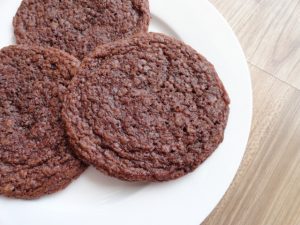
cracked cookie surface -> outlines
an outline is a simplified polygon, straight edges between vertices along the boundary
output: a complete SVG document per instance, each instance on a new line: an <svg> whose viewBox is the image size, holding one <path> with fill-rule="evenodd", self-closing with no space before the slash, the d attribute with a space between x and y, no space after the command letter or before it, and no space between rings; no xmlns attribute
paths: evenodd
<svg viewBox="0 0 300 225"><path fill-rule="evenodd" d="M48 47L54 47L65 51L81 59L90 52L98 45L126 38L141 32L146 32L148 28L150 19L149 5L148 0L76 0L23 0L18 10L14 19L14 28L16 39L18 44L36 44Z"/></svg>
<svg viewBox="0 0 300 225"><path fill-rule="evenodd" d="M68 143L61 117L62 101L68 85L80 63L76 58L58 50L52 49L45 49L41 47L15 46L10 46L0 50L0 95L1 99L0 104L0 194L10 197L29 199L37 198L43 195L55 192L63 188L82 173L86 167L83 163L74 156Z"/></svg>
<svg viewBox="0 0 300 225"><path fill-rule="evenodd" d="M69 87L70 92L65 99L62 116L66 124L66 129L76 153L82 159L108 175L131 181L164 181L178 178L192 171L212 153L222 141L229 111L229 98L213 66L203 57L190 47L179 41L161 34L149 33L130 39L101 46L82 62L78 75L72 81Z"/></svg>

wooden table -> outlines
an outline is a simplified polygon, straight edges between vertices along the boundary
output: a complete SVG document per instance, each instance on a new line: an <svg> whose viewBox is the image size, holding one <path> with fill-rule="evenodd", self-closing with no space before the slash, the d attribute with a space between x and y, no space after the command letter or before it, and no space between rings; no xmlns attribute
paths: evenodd
<svg viewBox="0 0 300 225"><path fill-rule="evenodd" d="M254 102L254 114L251 134L246 154L233 183L220 203L203 224L208 225L300 225L300 0L210 0L228 21L237 35L245 52L252 75Z"/></svg>

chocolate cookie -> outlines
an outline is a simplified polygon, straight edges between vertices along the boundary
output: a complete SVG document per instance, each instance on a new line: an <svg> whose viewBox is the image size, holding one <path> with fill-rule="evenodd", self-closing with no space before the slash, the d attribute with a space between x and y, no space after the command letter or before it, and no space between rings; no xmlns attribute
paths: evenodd
<svg viewBox="0 0 300 225"><path fill-rule="evenodd" d="M109 175L122 179L132 181L163 181L178 178L192 171L210 155L222 141L229 111L229 98L213 66L203 57L190 47L179 41L160 34L150 33L130 39L101 46L92 54L82 62L79 73L72 81L69 87L70 93L66 96L62 112L68 134L76 152L81 159Z"/></svg>
<svg viewBox="0 0 300 225"><path fill-rule="evenodd" d="M68 143L61 118L62 101L68 85L79 65L79 61L66 53L53 49L46 49L39 47L15 46L11 46L2 49L0 52L0 95L1 99L0 104L0 194L10 197L29 199L36 198L46 194L50 194L66 187L70 182L81 174L86 167L84 164L72 155L70 147Z"/></svg>
<svg viewBox="0 0 300 225"><path fill-rule="evenodd" d="M98 45L126 38L141 32L146 32L148 28L150 19L149 6L148 0L75 0L23 0L17 12L13 22L16 39L18 44L36 44L44 46L53 47L63 50L81 59Z"/></svg>

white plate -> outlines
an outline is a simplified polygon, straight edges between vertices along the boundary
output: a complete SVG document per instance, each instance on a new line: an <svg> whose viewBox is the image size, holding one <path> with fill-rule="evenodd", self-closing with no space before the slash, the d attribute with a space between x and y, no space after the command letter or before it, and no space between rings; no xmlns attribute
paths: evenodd
<svg viewBox="0 0 300 225"><path fill-rule="evenodd" d="M40 225L61 224L84 225L117 225L121 224L138 225L198 225L204 220L217 204L229 186L238 168L245 150L250 128L252 109L252 94L250 77L246 61L238 41L230 28L222 17L212 5L207 0L150 0L150 5L153 16L151 31L160 31L172 35L186 42L203 54L214 64L231 98L231 111L224 141L214 154L193 173L175 181L145 185L134 183L128 183L104 176L91 168L66 189L58 193L33 201L14 200L0 197L0 225L17 225L21 224ZM11 21L21 0L0 0L0 47L14 43Z"/></svg>

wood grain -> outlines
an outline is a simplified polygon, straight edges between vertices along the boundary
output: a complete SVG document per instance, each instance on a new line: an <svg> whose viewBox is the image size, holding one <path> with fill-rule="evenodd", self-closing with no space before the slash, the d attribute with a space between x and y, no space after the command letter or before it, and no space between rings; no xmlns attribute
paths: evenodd
<svg viewBox="0 0 300 225"><path fill-rule="evenodd" d="M245 156L238 172L230 188L218 206L202 225L300 225L300 219L300 0L211 0L229 22L238 36L245 51L249 64L252 76L254 101L254 114L251 134Z"/></svg>
<svg viewBox="0 0 300 225"><path fill-rule="evenodd" d="M300 6L300 0L210 0L216 6L229 22L239 38L248 60L253 64L265 71L288 83L293 86L300 88Z"/></svg>

